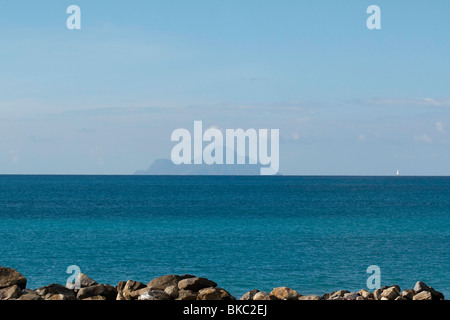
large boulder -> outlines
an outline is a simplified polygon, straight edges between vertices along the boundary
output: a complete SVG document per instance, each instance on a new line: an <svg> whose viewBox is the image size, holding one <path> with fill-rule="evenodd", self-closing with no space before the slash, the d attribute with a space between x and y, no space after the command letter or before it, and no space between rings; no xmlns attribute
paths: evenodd
<svg viewBox="0 0 450 320"><path fill-rule="evenodd" d="M22 289L17 285L14 285L12 286L0 289L0 300L5 300L16 299L20 297L22 293Z"/></svg>
<svg viewBox="0 0 450 320"><path fill-rule="evenodd" d="M197 292L202 289L210 287L216 287L217 285L216 283L208 279L199 277L196 277L192 278L188 278L181 280L178 282L178 286L179 290L186 290L197 291Z"/></svg>
<svg viewBox="0 0 450 320"><path fill-rule="evenodd" d="M294 290L287 287L276 287L278 288L274 288L270 294L281 300L297 300L300 295L297 291Z"/></svg>
<svg viewBox="0 0 450 320"><path fill-rule="evenodd" d="M207 288L201 289L198 293L197 300L236 300L230 293L225 290L221 288L215 287L209 287L211 288Z"/></svg>
<svg viewBox="0 0 450 320"><path fill-rule="evenodd" d="M10 287L15 285L19 286L22 290L26 288L27 280L24 276L14 269L0 266L0 288Z"/></svg>
<svg viewBox="0 0 450 320"><path fill-rule="evenodd" d="M408 300L412 300L415 293L415 291L411 289L406 289L402 291L400 295L401 297L406 299Z"/></svg>
<svg viewBox="0 0 450 320"><path fill-rule="evenodd" d="M176 275L165 275L151 280L147 285L148 288L152 290L157 290L164 291L167 287L174 286L178 286L178 282L183 279L181 278L183 277Z"/></svg>
<svg viewBox="0 0 450 320"><path fill-rule="evenodd" d="M116 300L117 296L117 289L107 284L106 285L100 284L96 285L83 288L82 288L78 291L77 298L81 300L91 297L98 296L102 296L106 298L106 300Z"/></svg>
<svg viewBox="0 0 450 320"><path fill-rule="evenodd" d="M358 294L366 300L373 299L374 299L374 297L372 293L364 289L360 289L362 290L358 291Z"/></svg>

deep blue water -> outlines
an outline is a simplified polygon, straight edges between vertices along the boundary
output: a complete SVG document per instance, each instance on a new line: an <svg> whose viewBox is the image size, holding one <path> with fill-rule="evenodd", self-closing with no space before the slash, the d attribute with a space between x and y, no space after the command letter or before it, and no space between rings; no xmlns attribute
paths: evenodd
<svg viewBox="0 0 450 320"><path fill-rule="evenodd" d="M116 285L118 281L132 279L146 283L154 277L167 274L192 274L209 278L238 297L250 289L270 290L278 286L288 286L304 294L321 294L339 289L358 290L366 287L368 265L378 265L381 269L381 285L397 284L404 288L412 288L417 280L421 280L450 297L450 177L296 177L138 176L0 176L0 265L18 269L28 280L28 287L35 288L55 282L65 284L67 277L66 270L69 265L75 265L98 282Z"/></svg>

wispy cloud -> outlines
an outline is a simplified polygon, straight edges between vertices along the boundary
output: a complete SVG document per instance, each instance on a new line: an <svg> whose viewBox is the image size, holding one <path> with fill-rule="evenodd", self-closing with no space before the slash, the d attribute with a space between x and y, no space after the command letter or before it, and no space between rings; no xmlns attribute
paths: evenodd
<svg viewBox="0 0 450 320"><path fill-rule="evenodd" d="M384 106L408 106L431 107L450 107L450 99L441 99L431 98L384 98L362 99L355 99L349 102L355 104L365 105Z"/></svg>

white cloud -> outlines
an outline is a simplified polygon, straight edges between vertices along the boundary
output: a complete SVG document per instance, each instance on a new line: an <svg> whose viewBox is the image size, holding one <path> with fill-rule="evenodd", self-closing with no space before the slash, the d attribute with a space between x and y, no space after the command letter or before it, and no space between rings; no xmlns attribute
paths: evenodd
<svg viewBox="0 0 450 320"><path fill-rule="evenodd" d="M426 134L421 134L423 135L418 135L414 136L414 140L417 142L421 142L430 144L432 143L432 139Z"/></svg>
<svg viewBox="0 0 450 320"><path fill-rule="evenodd" d="M441 122L436 122L435 127L437 132L444 134L447 133L445 129L445 127L443 123Z"/></svg>

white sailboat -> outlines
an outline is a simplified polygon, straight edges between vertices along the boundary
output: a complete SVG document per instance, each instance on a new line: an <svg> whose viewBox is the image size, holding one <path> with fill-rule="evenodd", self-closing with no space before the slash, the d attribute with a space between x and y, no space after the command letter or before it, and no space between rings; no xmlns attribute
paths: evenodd
<svg viewBox="0 0 450 320"><path fill-rule="evenodd" d="M399 170L397 168L396 176L399 176Z"/></svg>

